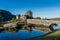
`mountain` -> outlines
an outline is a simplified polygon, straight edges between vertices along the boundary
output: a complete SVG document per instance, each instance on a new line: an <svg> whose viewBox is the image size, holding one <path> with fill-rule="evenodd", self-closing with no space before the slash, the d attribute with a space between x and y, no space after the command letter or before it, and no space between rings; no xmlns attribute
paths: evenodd
<svg viewBox="0 0 60 40"><path fill-rule="evenodd" d="M49 20L56 20L60 21L60 18L52 18Z"/></svg>
<svg viewBox="0 0 60 40"><path fill-rule="evenodd" d="M60 20L60 18L53 18L53 20Z"/></svg>
<svg viewBox="0 0 60 40"><path fill-rule="evenodd" d="M8 11L0 9L0 18L4 19L3 20L3 21L7 21L13 19L11 18L15 18L15 15L14 15Z"/></svg>

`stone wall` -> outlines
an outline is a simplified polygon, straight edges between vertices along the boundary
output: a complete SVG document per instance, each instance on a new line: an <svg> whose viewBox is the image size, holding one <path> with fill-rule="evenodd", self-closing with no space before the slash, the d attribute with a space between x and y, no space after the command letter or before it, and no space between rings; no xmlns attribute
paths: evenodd
<svg viewBox="0 0 60 40"><path fill-rule="evenodd" d="M49 26L50 24L54 23L58 24L59 27L60 25L60 21L54 20L45 20L33 19L27 19L27 23L30 24L28 23L35 24L39 24L40 25L41 24Z"/></svg>

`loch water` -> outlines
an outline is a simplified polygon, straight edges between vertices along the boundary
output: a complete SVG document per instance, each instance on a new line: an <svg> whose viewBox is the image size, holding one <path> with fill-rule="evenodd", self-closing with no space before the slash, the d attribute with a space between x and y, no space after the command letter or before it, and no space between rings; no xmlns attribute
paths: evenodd
<svg viewBox="0 0 60 40"><path fill-rule="evenodd" d="M1 32L0 35L0 40L29 40L31 38L44 35L46 33L35 30L33 30L30 32L27 30L19 30L19 31L15 33L9 32L5 31L7 32Z"/></svg>

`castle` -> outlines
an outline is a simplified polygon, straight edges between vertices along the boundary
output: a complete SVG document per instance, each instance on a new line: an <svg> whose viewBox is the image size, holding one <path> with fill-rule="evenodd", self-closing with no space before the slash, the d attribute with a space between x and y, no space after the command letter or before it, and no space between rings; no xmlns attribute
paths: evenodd
<svg viewBox="0 0 60 40"><path fill-rule="evenodd" d="M28 11L27 11L25 15L19 15L21 14L16 15L16 19L19 19L17 20L22 19L23 20L28 19L32 19L33 18L32 13L32 11L30 10Z"/></svg>

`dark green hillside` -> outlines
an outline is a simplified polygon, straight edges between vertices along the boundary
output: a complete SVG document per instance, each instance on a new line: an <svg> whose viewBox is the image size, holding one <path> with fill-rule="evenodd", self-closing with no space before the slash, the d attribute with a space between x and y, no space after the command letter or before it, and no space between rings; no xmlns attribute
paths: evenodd
<svg viewBox="0 0 60 40"><path fill-rule="evenodd" d="M3 21L7 21L13 19L11 18L15 18L15 15L12 15L9 11L3 10L0 9L0 19L3 19Z"/></svg>

